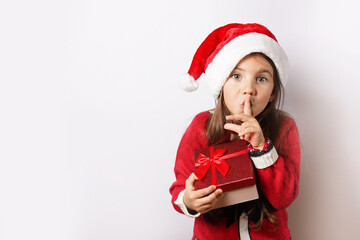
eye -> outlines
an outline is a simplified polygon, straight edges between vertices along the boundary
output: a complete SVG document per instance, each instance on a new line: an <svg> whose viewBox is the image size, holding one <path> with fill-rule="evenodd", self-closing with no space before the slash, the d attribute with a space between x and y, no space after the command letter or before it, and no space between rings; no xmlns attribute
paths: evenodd
<svg viewBox="0 0 360 240"><path fill-rule="evenodd" d="M240 74L232 74L231 77L236 80L242 79L241 78Z"/></svg>
<svg viewBox="0 0 360 240"><path fill-rule="evenodd" d="M259 77L255 80L258 82L263 83L267 81L268 80L264 77Z"/></svg>

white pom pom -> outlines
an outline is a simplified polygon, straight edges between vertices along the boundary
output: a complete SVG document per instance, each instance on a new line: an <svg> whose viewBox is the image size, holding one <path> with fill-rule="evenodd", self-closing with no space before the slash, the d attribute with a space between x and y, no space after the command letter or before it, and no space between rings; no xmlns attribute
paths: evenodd
<svg viewBox="0 0 360 240"><path fill-rule="evenodd" d="M181 78L179 83L182 88L186 91L188 92L195 91L198 87L198 82L194 80L194 79L191 75L187 74L183 74L185 75Z"/></svg>

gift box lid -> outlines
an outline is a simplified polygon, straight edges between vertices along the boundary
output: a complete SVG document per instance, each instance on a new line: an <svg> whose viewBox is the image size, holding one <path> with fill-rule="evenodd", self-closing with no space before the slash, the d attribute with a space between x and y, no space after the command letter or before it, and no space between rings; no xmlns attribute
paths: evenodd
<svg viewBox="0 0 360 240"><path fill-rule="evenodd" d="M257 184L255 183L255 174L253 164L248 154L247 147L248 143L244 140L239 140L224 143L208 147L195 152L195 174L199 177L198 175L203 175L203 177L195 182L195 189L201 189L211 185L215 185L223 190L224 192ZM204 169L197 170L201 167Z"/></svg>

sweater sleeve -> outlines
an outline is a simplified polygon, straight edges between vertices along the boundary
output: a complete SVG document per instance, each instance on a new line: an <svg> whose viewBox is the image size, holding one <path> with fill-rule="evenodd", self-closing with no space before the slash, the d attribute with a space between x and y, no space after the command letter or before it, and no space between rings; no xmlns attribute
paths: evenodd
<svg viewBox="0 0 360 240"><path fill-rule="evenodd" d="M182 199L178 199L179 193L182 197L184 188L185 190L185 182L186 180L194 170L194 151L207 147L207 141L205 131L206 120L211 114L207 112L202 112L197 115L193 120L185 132L180 142L177 152L175 163L174 171L176 180L171 186L169 190L172 197L172 203L175 210L181 213L188 215L187 212L182 210L179 202L182 202Z"/></svg>
<svg viewBox="0 0 360 240"><path fill-rule="evenodd" d="M274 148L262 157L256 159L252 159L256 168L257 181L262 191L271 204L278 210L287 208L296 198L298 194L300 171L300 147L298 130L294 120L288 117L285 117L283 125L280 131L280 139L278 149Z"/></svg>

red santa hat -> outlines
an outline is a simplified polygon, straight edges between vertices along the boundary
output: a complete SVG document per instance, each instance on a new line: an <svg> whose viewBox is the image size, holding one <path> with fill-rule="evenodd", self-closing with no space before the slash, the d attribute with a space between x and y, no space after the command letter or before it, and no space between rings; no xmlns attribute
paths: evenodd
<svg viewBox="0 0 360 240"><path fill-rule="evenodd" d="M265 27L259 24L245 24L233 23L221 27L213 31L202 43L197 50L194 56L189 70L180 83L183 89L190 92L198 89L198 79L206 79L215 98L217 98L225 82L239 61L250 53L259 52L264 54L270 58L274 63L279 74L280 80L284 86L288 78L288 60L285 53L278 43L274 35Z"/></svg>

